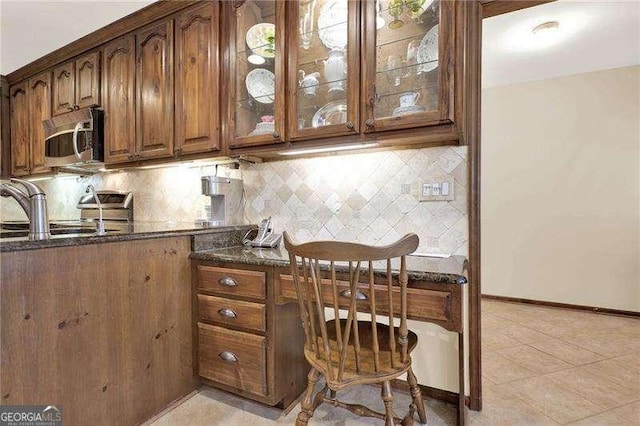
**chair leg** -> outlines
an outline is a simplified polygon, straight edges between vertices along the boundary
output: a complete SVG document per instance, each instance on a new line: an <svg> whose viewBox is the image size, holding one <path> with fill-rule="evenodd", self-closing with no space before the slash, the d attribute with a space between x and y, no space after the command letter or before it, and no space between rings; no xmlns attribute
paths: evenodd
<svg viewBox="0 0 640 426"><path fill-rule="evenodd" d="M382 399L384 403L385 409L385 426L390 426L394 425L393 404L393 396L391 390L391 386L389 381L385 381L382 385Z"/></svg>
<svg viewBox="0 0 640 426"><path fill-rule="evenodd" d="M412 396L414 404L417 410L419 418L421 423L425 424L427 423L427 419L424 401L420 388L418 385L416 377L410 367L407 373L407 380L410 387L410 392Z"/></svg>
<svg viewBox="0 0 640 426"><path fill-rule="evenodd" d="M308 385L303 398L301 402L301 411L298 415L296 421L296 426L302 426L307 425L308 421L312 416L315 410L315 406L313 396L313 392L314 388L320 377L320 373L315 368L311 368L311 369L308 375Z"/></svg>

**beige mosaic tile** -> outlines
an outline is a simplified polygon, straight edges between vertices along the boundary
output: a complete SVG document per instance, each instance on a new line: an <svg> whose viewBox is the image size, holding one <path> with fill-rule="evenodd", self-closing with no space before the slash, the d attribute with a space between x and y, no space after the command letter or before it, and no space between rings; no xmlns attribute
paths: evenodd
<svg viewBox="0 0 640 426"><path fill-rule="evenodd" d="M422 241L417 251L467 255L466 170L466 148L439 147L414 150L385 152L281 161L242 166L247 198L246 215L254 223L266 216L272 216L277 231L288 230L298 240L319 239L323 238L351 240L372 244L383 244L408 232L416 232ZM418 198L418 181L433 177L454 176L455 200L451 202L437 202L419 203ZM410 189L408 193L403 193L403 185ZM278 202L269 202L276 197Z"/></svg>
<svg viewBox="0 0 640 426"><path fill-rule="evenodd" d="M233 171L234 176L243 176L245 190L245 216L249 222L256 223L271 215L277 232L287 230L300 240L327 238L359 241L364 243L381 244L409 232L417 233L421 241L418 251L467 255L467 240L466 147L436 147L431 148L288 160L251 165L243 164L240 171ZM47 194L50 220L79 219L76 203L90 182L98 189L120 189L134 192L134 216L137 220L191 222L204 217L204 208L210 201L200 193L200 176L215 174L215 166L186 163L167 167L98 174L90 177L59 177L39 182ZM444 176L453 176L455 200L449 202L418 202L419 180ZM25 215L15 202L2 202L0 206L0 220L25 220ZM409 193L403 193L403 186L409 189ZM219 168L219 175L228 169Z"/></svg>

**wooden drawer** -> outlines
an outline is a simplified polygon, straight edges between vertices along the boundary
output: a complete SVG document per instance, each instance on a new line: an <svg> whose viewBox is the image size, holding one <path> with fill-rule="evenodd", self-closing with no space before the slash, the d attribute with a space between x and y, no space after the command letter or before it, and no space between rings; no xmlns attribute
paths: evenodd
<svg viewBox="0 0 640 426"><path fill-rule="evenodd" d="M243 296L261 299L265 299L266 295L266 281L264 272L225 268L202 265L197 265L198 277L198 289L208 291L229 295Z"/></svg>
<svg viewBox="0 0 640 426"><path fill-rule="evenodd" d="M212 322L224 325L232 325L262 332L266 331L266 308L265 304L225 298L198 294L199 314L200 321Z"/></svg>
<svg viewBox="0 0 640 426"><path fill-rule="evenodd" d="M443 291L407 288L407 314L409 318L419 320L432 320L449 321L451 317L451 294L447 291ZM389 311L387 285L376 284L375 289L377 315L387 315ZM296 300L297 298L292 275L280 274L279 297ZM333 306L333 295L331 289L331 281L327 279L322 279L323 297L326 306ZM400 287L393 289L393 309L396 316L400 314ZM358 283L358 289L368 298L358 303L367 304L358 310L367 311L369 286L367 283ZM348 309L349 297L339 297L339 306L344 309ZM348 282L338 280L338 293L349 289Z"/></svg>
<svg viewBox="0 0 640 426"><path fill-rule="evenodd" d="M199 337L199 375L208 379L252 393L263 396L267 396L266 369L266 338L258 335L231 330L221 327L198 323Z"/></svg>

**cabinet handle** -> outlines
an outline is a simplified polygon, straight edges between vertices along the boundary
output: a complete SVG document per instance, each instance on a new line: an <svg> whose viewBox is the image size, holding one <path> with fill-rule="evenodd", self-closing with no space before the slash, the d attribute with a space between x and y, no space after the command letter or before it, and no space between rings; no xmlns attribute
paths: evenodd
<svg viewBox="0 0 640 426"><path fill-rule="evenodd" d="M374 126L374 121L371 119L367 119L365 123L366 126L370 128L373 128Z"/></svg>
<svg viewBox="0 0 640 426"><path fill-rule="evenodd" d="M353 122L349 121L345 123L345 126L349 129L353 129L354 127L354 126Z"/></svg>
<svg viewBox="0 0 640 426"><path fill-rule="evenodd" d="M237 281L234 278L226 276L227 277L220 278L218 281L219 284L225 286L230 287L234 287L238 285Z"/></svg>
<svg viewBox="0 0 640 426"><path fill-rule="evenodd" d="M364 293L358 290L356 290L355 300L368 300L368 296ZM348 289L342 291L338 294L342 297L349 298L351 298L351 291Z"/></svg>
<svg viewBox="0 0 640 426"><path fill-rule="evenodd" d="M237 316L236 312L231 309L227 308L223 308L219 310L218 311L219 315L220 315L227 318L236 318Z"/></svg>
<svg viewBox="0 0 640 426"><path fill-rule="evenodd" d="M80 109L79 104L78 106L77 104L73 106L74 111L75 110L79 110Z"/></svg>
<svg viewBox="0 0 640 426"><path fill-rule="evenodd" d="M67 111L73 111L73 107L69 106L71 107L67 107Z"/></svg>
<svg viewBox="0 0 640 426"><path fill-rule="evenodd" d="M237 356L233 353L228 351L223 351L218 355L222 360L226 362L233 363L237 362L238 360Z"/></svg>
<svg viewBox="0 0 640 426"><path fill-rule="evenodd" d="M280 137L280 136L279 132L275 131L272 133L272 137L275 139L279 139Z"/></svg>

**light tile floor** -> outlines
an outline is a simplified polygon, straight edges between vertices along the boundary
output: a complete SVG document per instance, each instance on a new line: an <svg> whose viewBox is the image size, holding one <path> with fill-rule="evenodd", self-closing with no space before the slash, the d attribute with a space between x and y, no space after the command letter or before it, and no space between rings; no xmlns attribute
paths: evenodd
<svg viewBox="0 0 640 426"><path fill-rule="evenodd" d="M640 426L640 319L512 303L482 300L483 393L484 407L482 412L468 411L468 423L474 425L554 425L561 424L617 426L632 425ZM280 411L213 389L204 390L154 421L152 426L243 425L293 424L299 411L299 404L285 417ZM330 407L325 404L317 409L310 425L355 425L382 424L379 420L361 418L339 408ZM428 425L455 425L455 407L427 398ZM379 411L383 410L377 388L363 386L341 393L340 399L364 403ZM394 392L394 407L398 415L403 415L410 400L409 396L401 392Z"/></svg>

